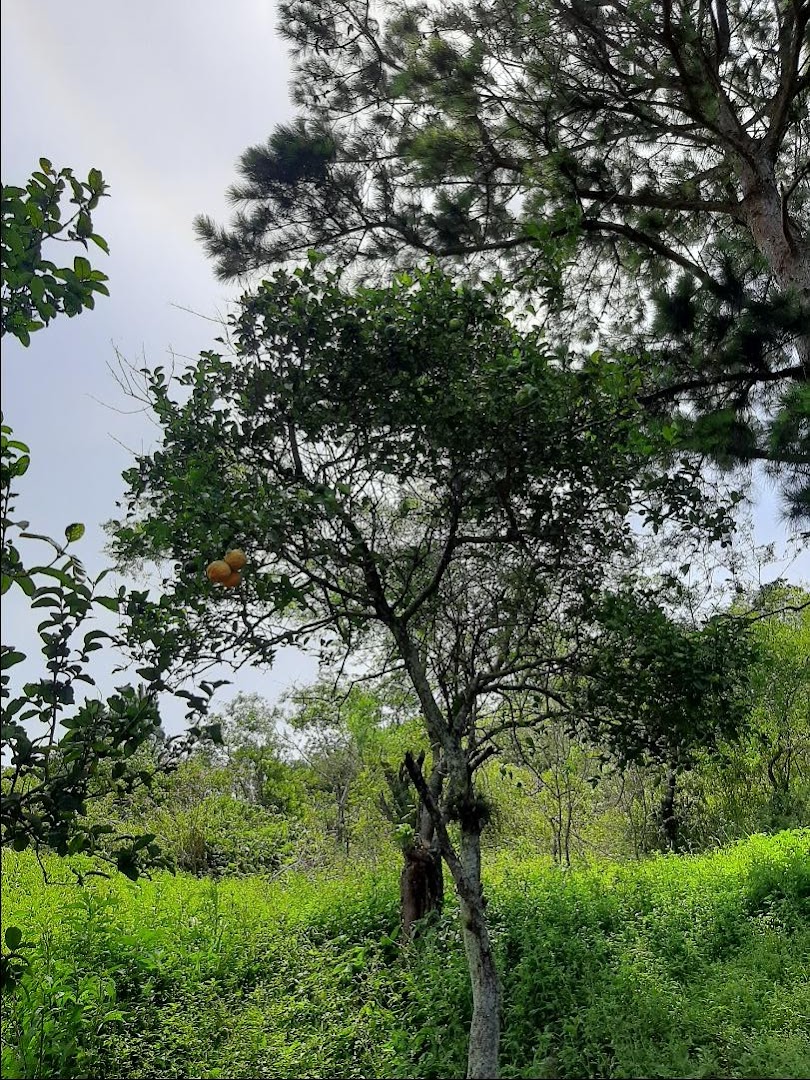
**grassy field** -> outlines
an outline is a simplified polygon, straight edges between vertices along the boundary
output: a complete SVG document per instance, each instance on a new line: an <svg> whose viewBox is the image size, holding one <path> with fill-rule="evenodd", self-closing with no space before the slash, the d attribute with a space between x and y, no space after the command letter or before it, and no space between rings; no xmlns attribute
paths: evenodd
<svg viewBox="0 0 810 1080"><path fill-rule="evenodd" d="M135 885L120 877L87 885L43 885L39 866L27 853L3 855L3 926L18 925L29 943L30 971L3 1002L3 1077L462 1077L469 1001L464 962L452 910L413 945L402 949L397 940L397 872L267 881L255 878L211 882L167 874ZM503 1077L810 1077L810 831L755 837L720 853L560 872L546 864L495 860L489 875L490 906L504 983ZM69 877L56 858L47 864L52 877Z"/></svg>

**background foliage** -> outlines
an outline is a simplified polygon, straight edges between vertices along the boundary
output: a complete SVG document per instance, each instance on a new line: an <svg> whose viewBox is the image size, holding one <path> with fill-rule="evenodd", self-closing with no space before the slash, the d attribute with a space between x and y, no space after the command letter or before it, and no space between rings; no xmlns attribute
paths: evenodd
<svg viewBox="0 0 810 1080"><path fill-rule="evenodd" d="M35 862L25 854L4 856L4 921L24 921L35 930L30 967L14 996L4 996L3 1073L8 1077L115 1075L136 1077L451 1076L462 1072L470 993L452 914L406 948L398 945L396 877L352 868L346 875L313 878L296 875L272 886L263 878L214 883L164 876L132 886L124 879L42 892ZM563 875L544 863L501 858L490 874L494 934L504 976L505 1018L503 1068L504 1077L661 1076L795 1077L807 1073L810 1057L807 1033L810 877L806 831L750 839L715 856L666 858L624 867L603 865Z"/></svg>

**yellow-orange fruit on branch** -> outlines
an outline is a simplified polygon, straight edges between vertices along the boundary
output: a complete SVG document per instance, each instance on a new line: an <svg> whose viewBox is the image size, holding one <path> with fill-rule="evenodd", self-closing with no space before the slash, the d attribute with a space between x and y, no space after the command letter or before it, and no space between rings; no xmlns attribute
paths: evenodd
<svg viewBox="0 0 810 1080"><path fill-rule="evenodd" d="M233 571L231 566L223 560L217 560L210 563L206 569L206 575L211 582L218 583L224 583L227 578L231 575Z"/></svg>
<svg viewBox="0 0 810 1080"><path fill-rule="evenodd" d="M240 549L232 549L227 552L224 557L224 561L230 566L233 571L240 571L245 565L247 560L244 552Z"/></svg>
<svg viewBox="0 0 810 1080"><path fill-rule="evenodd" d="M229 576L229 577L222 581L223 586L227 588L232 588L238 586L242 580L241 575L238 571L233 571Z"/></svg>

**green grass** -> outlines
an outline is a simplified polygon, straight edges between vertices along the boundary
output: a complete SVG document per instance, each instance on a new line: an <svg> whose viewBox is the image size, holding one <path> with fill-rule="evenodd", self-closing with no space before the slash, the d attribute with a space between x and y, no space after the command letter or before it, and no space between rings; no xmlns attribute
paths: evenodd
<svg viewBox="0 0 810 1080"><path fill-rule="evenodd" d="M280 884L248 879L208 882L166 875L135 885L119 877L85 886L44 886L35 860L11 853L3 857L3 925L20 925L31 945L31 970L4 1003L3 1077L462 1077L470 997L457 927L451 912L415 944L403 950L396 941L397 875L357 872L345 880L289 878ZM565 873L543 864L496 860L489 874L490 913L504 976L503 1077L795 1077L810 1076L810 831L753 838L711 856L666 858ZM56 859L48 871L67 876Z"/></svg>

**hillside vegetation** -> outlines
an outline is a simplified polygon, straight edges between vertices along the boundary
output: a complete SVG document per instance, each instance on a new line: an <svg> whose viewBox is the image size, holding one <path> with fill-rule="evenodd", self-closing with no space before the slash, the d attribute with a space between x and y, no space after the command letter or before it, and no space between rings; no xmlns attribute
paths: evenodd
<svg viewBox="0 0 810 1080"><path fill-rule="evenodd" d="M399 943L396 869L372 871L348 866L343 874L211 880L162 873L134 884L121 875L77 885L46 885L34 856L7 852L3 856L3 926L24 926L31 967L4 1003L2 1065L4 1077L446 1077L463 1075L470 1004L469 984L454 910L435 920L406 948ZM488 886L491 916L504 984L503 1077L794 1077L810 1075L810 855L810 830L750 838L713 855L656 857L640 864L604 864L571 871L503 855L493 860ZM64 861L52 856L44 864L54 881L71 880Z"/></svg>

